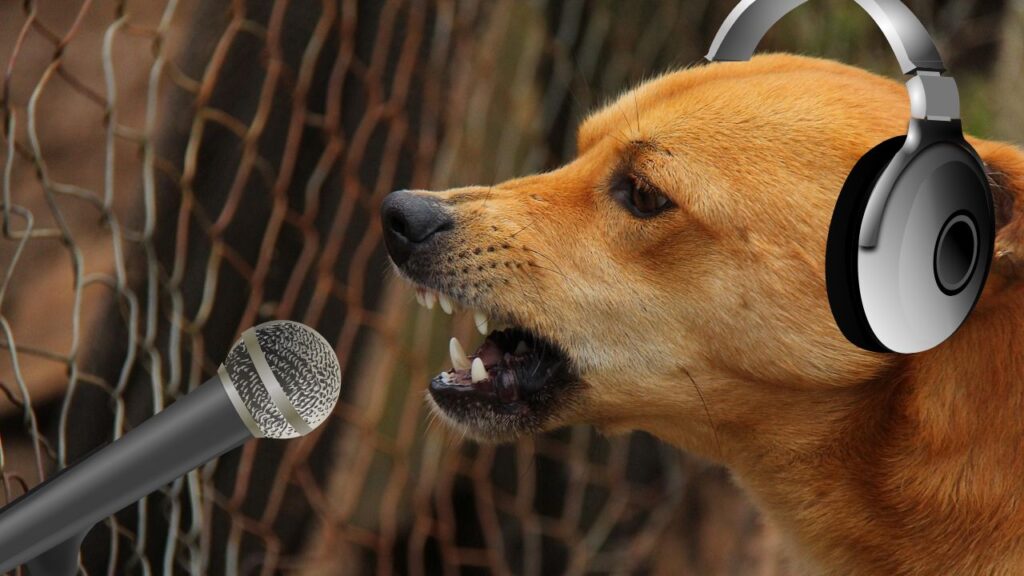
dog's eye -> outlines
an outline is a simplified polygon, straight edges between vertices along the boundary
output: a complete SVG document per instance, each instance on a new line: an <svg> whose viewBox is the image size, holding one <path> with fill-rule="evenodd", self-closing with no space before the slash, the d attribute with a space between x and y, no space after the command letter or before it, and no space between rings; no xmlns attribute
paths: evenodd
<svg viewBox="0 0 1024 576"><path fill-rule="evenodd" d="M649 218L657 215L673 206L670 199L654 187L632 176L624 175L615 180L612 187L612 193L614 198L634 215L640 218Z"/></svg>

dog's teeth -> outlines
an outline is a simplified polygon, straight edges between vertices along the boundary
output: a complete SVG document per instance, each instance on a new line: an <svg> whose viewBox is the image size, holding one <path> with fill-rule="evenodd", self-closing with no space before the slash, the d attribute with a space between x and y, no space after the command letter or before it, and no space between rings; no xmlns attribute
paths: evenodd
<svg viewBox="0 0 1024 576"><path fill-rule="evenodd" d="M451 314L453 310L453 304L451 300L447 296L443 294L439 294L438 299L441 309L447 314Z"/></svg>
<svg viewBox="0 0 1024 576"><path fill-rule="evenodd" d="M424 291L417 288L415 292L416 301L417 301L419 305L423 306L427 305L425 304Z"/></svg>
<svg viewBox="0 0 1024 576"><path fill-rule="evenodd" d="M485 380L489 377L481 359L478 357L472 361L471 370L471 379L474 384Z"/></svg>
<svg viewBox="0 0 1024 576"><path fill-rule="evenodd" d="M456 337L452 337L450 341L450 356L453 367L456 370L465 370L470 369L471 365L469 359L459 341Z"/></svg>
<svg viewBox="0 0 1024 576"><path fill-rule="evenodd" d="M527 353L529 349L525 341L519 341L514 353L516 355L521 355Z"/></svg>
<svg viewBox="0 0 1024 576"><path fill-rule="evenodd" d="M474 311L474 322L478 330L481 334L486 336L488 333L488 320L487 316L483 313L479 311Z"/></svg>
<svg viewBox="0 0 1024 576"><path fill-rule="evenodd" d="M424 296L424 304L426 308L432 310L434 307L436 296L433 291L427 290Z"/></svg>

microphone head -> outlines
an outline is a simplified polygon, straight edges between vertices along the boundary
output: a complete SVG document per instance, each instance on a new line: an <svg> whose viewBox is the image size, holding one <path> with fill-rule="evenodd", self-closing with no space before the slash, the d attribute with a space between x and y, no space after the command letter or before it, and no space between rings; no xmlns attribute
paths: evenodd
<svg viewBox="0 0 1024 576"><path fill-rule="evenodd" d="M232 348L219 372L228 395L243 420L256 437L286 439L304 435L321 424L333 410L340 393L341 373L339 362L332 346L314 329L293 321L271 321L246 330Z"/></svg>

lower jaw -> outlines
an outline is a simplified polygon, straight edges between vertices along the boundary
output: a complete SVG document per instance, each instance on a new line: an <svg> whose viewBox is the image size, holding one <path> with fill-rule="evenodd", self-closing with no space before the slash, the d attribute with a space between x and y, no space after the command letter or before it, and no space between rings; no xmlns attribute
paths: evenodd
<svg viewBox="0 0 1024 576"><path fill-rule="evenodd" d="M510 421L506 414L500 423L496 414L489 411L473 415L468 415L452 409L447 403L429 394L431 409L447 427L468 438L478 442L493 443L513 442L522 437L543 431L543 426L532 421L527 414L520 417L515 417Z"/></svg>

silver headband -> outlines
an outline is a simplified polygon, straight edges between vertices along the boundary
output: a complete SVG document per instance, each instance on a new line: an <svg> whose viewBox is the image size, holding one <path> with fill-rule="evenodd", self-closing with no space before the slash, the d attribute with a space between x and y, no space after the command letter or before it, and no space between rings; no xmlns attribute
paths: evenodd
<svg viewBox="0 0 1024 576"><path fill-rule="evenodd" d="M908 7L898 0L855 0L872 18L887 38L904 73L913 76L907 83L911 101L911 110L913 118L946 121L960 118L960 103L955 81L950 77L940 76L945 68L936 46L925 28ZM750 59L766 32L784 16L808 0L742 0L729 15L719 30L706 57L710 61L745 61Z"/></svg>

